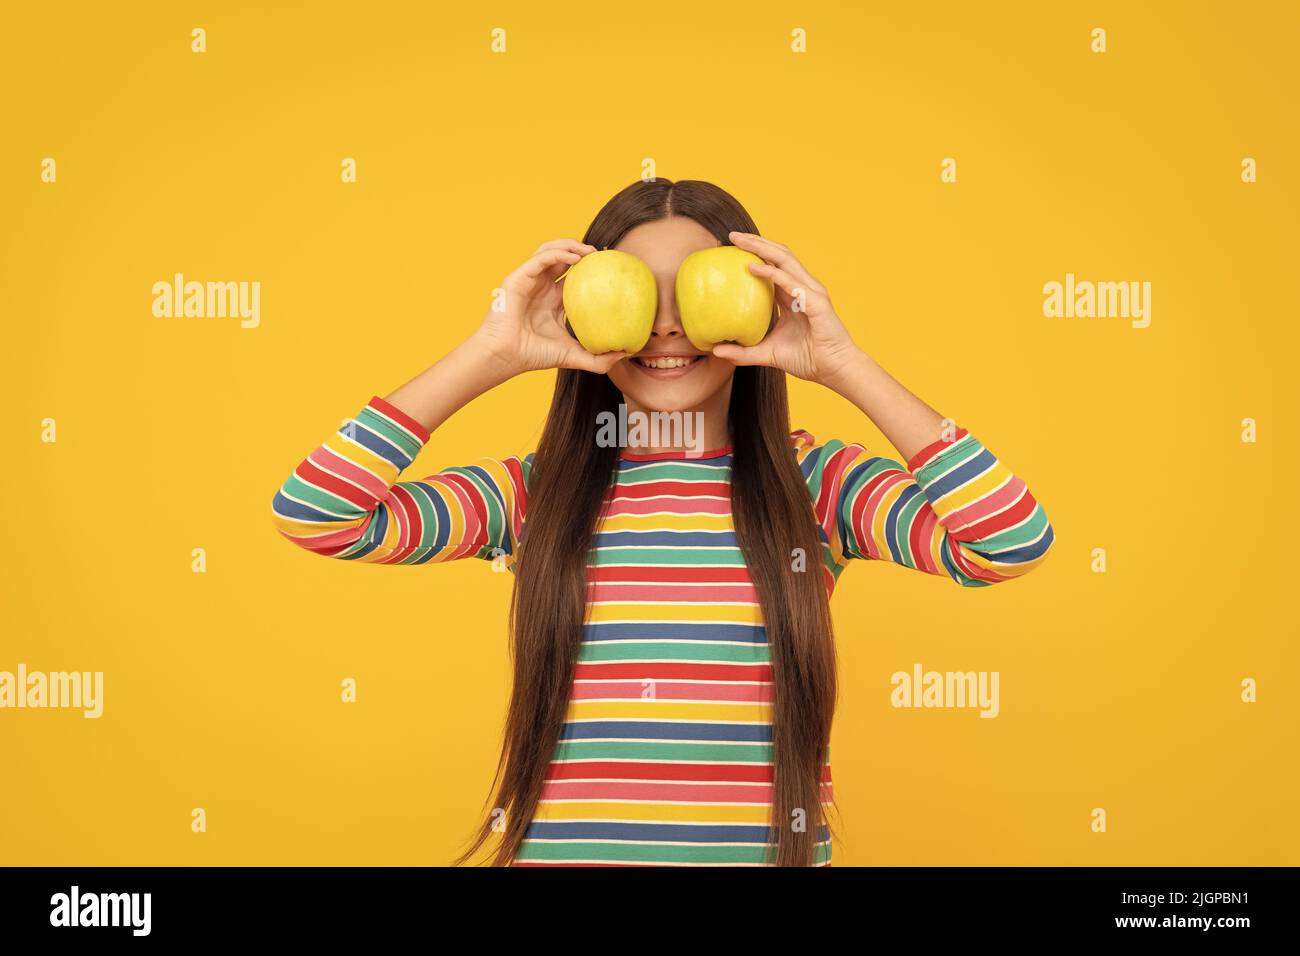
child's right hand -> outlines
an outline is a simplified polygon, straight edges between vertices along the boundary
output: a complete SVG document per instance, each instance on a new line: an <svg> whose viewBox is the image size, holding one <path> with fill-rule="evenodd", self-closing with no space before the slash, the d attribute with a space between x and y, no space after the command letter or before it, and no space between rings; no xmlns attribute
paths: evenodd
<svg viewBox="0 0 1300 956"><path fill-rule="evenodd" d="M596 251L595 247L569 238L544 242L531 257L506 277L502 285L504 292L504 310L489 312L474 338L511 375L526 371L554 368L569 368L604 373L625 356L625 352L610 352L595 356L587 351L566 329L562 307L562 281L555 281L585 255Z"/></svg>

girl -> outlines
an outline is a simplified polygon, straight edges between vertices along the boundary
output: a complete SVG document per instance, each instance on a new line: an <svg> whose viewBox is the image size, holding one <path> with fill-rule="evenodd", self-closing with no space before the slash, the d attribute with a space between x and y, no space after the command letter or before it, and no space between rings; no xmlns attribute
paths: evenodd
<svg viewBox="0 0 1300 956"><path fill-rule="evenodd" d="M500 832L495 864L826 865L830 861L828 744L836 695L836 669L827 599L849 559L887 560L975 588L1009 580L1041 564L1054 538L1044 513L1024 484L975 439L907 391L854 343L820 284L785 246L764 238L736 199L709 182L660 180L626 187L601 209L582 240L547 241L504 281L505 310L490 312L478 330L442 360L385 398L376 397L296 468L273 500L275 525L291 542L328 557L383 564L426 564L471 556L507 562L515 576L510 616L514 678L493 811L459 863ZM418 482L397 480L441 423L476 396L524 371L558 368L552 404L535 453L445 469ZM773 282L777 293L770 332L757 346L719 345L706 355L685 338L673 298L679 263L693 251L729 242L762 258L750 271ZM640 257L657 277L658 309L650 339L638 354L590 354L569 334L562 312L560 276L584 255L612 247ZM907 463L870 455L860 446L789 430L785 375L824 385L854 404L888 437ZM596 440L598 425L623 403L626 413L699 412L705 451L666 446L631 449Z"/></svg>

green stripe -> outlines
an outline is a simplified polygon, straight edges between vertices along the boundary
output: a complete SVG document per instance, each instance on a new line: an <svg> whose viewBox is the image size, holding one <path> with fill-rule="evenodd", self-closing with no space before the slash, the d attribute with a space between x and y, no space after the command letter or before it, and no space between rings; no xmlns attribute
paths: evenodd
<svg viewBox="0 0 1300 956"><path fill-rule="evenodd" d="M577 740L558 742L552 756L553 760L662 760L719 763L754 763L771 764L773 760L773 748L771 744L754 743L730 744L686 742Z"/></svg>
<svg viewBox="0 0 1300 956"><path fill-rule="evenodd" d="M340 521L363 516L368 512L357 505L332 493L305 482L295 474L290 476L281 490L287 496L315 508L340 516Z"/></svg>
<svg viewBox="0 0 1300 956"><path fill-rule="evenodd" d="M642 863L679 863L756 864L773 862L773 854L771 845L660 844L648 844L601 842L552 842L524 840L516 858L522 861L598 860L603 861L622 861ZM819 864L827 862L832 855L829 842L815 846L814 861Z"/></svg>
<svg viewBox="0 0 1300 956"><path fill-rule="evenodd" d="M639 466L630 470L619 470L617 480L619 485L636 485L659 481L675 481L673 480L723 482L728 481L730 470L729 466L677 461L665 461Z"/></svg>
<svg viewBox="0 0 1300 956"><path fill-rule="evenodd" d="M968 434L948 448L943 450L929 463L924 466L914 476L923 489L943 472L947 472L956 466L972 459L984 451L983 446Z"/></svg>
<svg viewBox="0 0 1300 956"><path fill-rule="evenodd" d="M734 662L749 664L770 662L767 645L747 643L742 644L663 642L613 641L584 641L579 647L579 662L593 662L634 660L668 660Z"/></svg>
<svg viewBox="0 0 1300 956"><path fill-rule="evenodd" d="M430 496L434 493L426 484L419 482L400 483L416 503L421 519L422 526L419 542L420 548L400 563L413 563L421 559L427 551L433 548L439 527Z"/></svg>
<svg viewBox="0 0 1300 956"><path fill-rule="evenodd" d="M910 533L919 511L930 503L923 494L915 494L900 511L896 528L895 543L900 555L900 563L907 567L915 569L919 566L911 548Z"/></svg>
<svg viewBox="0 0 1300 956"><path fill-rule="evenodd" d="M495 546L507 551L505 530L508 526L502 503L492 489L496 486L494 480L491 486L467 467L453 467L444 469L444 473L462 475L472 483L482 499L487 511L487 541L490 546ZM509 500L506 489L497 488L505 499Z"/></svg>
<svg viewBox="0 0 1300 956"><path fill-rule="evenodd" d="M409 458L414 458L422 448L422 444L416 439L381 417L378 413L368 407L363 409L354 419L367 428L379 434L405 452Z"/></svg>
<svg viewBox="0 0 1300 956"><path fill-rule="evenodd" d="M1022 546L1040 538L1046 530L1047 524L1045 513L1039 506L1030 516L1023 526L1010 529L975 541L967 542L967 546L982 553L999 551Z"/></svg>
<svg viewBox="0 0 1300 956"><path fill-rule="evenodd" d="M833 439L820 446L815 446L806 454L817 454L816 462L807 480L812 500L816 502L821 492L821 487L824 477L824 469L829 459L846 446L842 440Z"/></svg>

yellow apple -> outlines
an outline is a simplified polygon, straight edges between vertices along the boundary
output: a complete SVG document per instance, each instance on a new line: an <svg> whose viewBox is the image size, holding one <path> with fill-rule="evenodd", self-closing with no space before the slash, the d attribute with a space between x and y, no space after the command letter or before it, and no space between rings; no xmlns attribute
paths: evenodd
<svg viewBox="0 0 1300 956"><path fill-rule="evenodd" d="M617 250L604 250L588 254L570 268L565 276L562 297L566 317L580 343L590 352L597 354L610 351L639 352L650 338L657 307L657 292L655 279L649 267L636 256Z"/></svg>
<svg viewBox="0 0 1300 956"><path fill-rule="evenodd" d="M771 319L774 293L771 282L750 273L748 265L764 261L757 256L734 246L725 245L700 250L688 255L680 266L675 281L676 302L686 336L697 349L707 352L720 342L735 342L746 347L758 344L767 333Z"/></svg>

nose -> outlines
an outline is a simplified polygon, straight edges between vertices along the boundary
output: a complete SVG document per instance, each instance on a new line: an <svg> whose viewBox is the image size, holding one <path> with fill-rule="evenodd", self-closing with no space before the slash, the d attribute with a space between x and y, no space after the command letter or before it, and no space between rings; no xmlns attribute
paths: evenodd
<svg viewBox="0 0 1300 956"><path fill-rule="evenodd" d="M675 300L675 272L673 276L661 279L659 286L656 315L652 330L652 339L657 341L672 340L684 337L684 330L681 324Z"/></svg>

